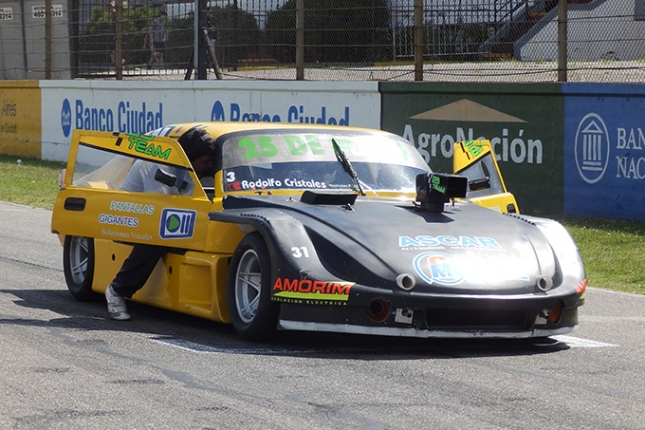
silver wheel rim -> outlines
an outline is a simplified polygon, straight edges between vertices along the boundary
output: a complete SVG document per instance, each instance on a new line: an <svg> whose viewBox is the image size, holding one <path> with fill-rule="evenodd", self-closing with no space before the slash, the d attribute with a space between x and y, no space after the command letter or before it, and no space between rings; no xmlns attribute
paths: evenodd
<svg viewBox="0 0 645 430"><path fill-rule="evenodd" d="M260 262L257 253L253 250L249 248L242 256L238 265L235 282L235 301L238 315L244 323L250 323L256 315L259 306L261 286L261 273Z"/></svg>
<svg viewBox="0 0 645 430"><path fill-rule="evenodd" d="M80 285L85 281L88 266L89 250L88 251L89 246L88 239L83 237L72 237L70 245L69 254L70 270L72 278L75 284Z"/></svg>

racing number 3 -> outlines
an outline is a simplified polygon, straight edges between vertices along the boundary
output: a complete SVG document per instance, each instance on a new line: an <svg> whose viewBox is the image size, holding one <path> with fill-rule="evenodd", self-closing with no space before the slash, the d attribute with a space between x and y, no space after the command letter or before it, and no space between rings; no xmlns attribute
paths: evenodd
<svg viewBox="0 0 645 430"><path fill-rule="evenodd" d="M257 143L249 138L243 138L238 141L238 147L242 148L246 147L246 151L244 155L244 159L260 158L260 156L267 157L272 157L276 155L278 151L276 147L268 136L260 136Z"/></svg>

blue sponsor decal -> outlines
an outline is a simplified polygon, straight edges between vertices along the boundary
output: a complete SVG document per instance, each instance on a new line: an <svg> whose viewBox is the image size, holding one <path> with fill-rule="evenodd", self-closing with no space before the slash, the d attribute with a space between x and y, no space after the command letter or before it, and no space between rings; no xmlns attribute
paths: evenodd
<svg viewBox="0 0 645 430"><path fill-rule="evenodd" d="M72 121L72 114L70 104L68 99L64 99L61 112L61 124L63 133L65 137L69 137L71 131Z"/></svg>
<svg viewBox="0 0 645 430"><path fill-rule="evenodd" d="M239 104L235 103L230 103L228 111L228 118L225 106L218 100L213 105L211 113L211 121L217 121L250 122L282 122L312 124L324 124L350 126L350 109L347 105L343 109L342 116L337 117L329 115L327 106L321 106L319 111L312 115L303 105L297 106L293 105L288 108L285 116L286 120L279 114L275 114L251 112L243 112Z"/></svg>
<svg viewBox="0 0 645 430"><path fill-rule="evenodd" d="M162 210L160 226L160 237L164 239L191 238L194 233L194 227L196 216L196 211L177 209L166 208Z"/></svg>
<svg viewBox="0 0 645 430"><path fill-rule="evenodd" d="M222 105L220 101L216 101L213 106L211 114L211 121L226 121L226 116L224 111L224 107Z"/></svg>
<svg viewBox="0 0 645 430"><path fill-rule="evenodd" d="M154 110L143 101L140 106L131 105L129 101L119 101L115 109L108 107L97 107L85 105L82 100L75 100L73 106L68 99L64 99L61 114L61 123L63 134L68 138L73 127L82 130L88 130L131 133L143 134L163 126L163 103L158 103L158 110Z"/></svg>
<svg viewBox="0 0 645 430"><path fill-rule="evenodd" d="M495 239L487 237L477 237L461 236L457 237L448 235L433 236L421 235L413 238L408 236L399 236L399 247L403 248L412 247L430 247L439 246L462 247L491 248L502 248Z"/></svg>
<svg viewBox="0 0 645 430"><path fill-rule="evenodd" d="M464 280L465 276L459 268L452 255L443 253L431 252L426 252L416 256L413 261L413 265L416 272L423 280L430 284L436 284L448 286L456 285L460 283Z"/></svg>

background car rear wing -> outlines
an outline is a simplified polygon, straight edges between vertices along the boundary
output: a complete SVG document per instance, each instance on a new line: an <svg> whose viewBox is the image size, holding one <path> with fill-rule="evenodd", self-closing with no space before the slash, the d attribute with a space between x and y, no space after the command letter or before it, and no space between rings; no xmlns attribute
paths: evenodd
<svg viewBox="0 0 645 430"><path fill-rule="evenodd" d="M76 129L73 133L72 140L70 147L70 157L72 156L71 151L76 151L79 145L91 146L109 151L146 159L160 163L189 167L186 163L186 157L180 144L174 139L167 137L126 133L106 132Z"/></svg>
<svg viewBox="0 0 645 430"><path fill-rule="evenodd" d="M489 140L470 140L455 143L453 154L453 172L458 175L466 176L468 180L468 191L465 198L477 204L504 213L508 212L519 213L518 205L513 194L509 193L505 185L491 145Z"/></svg>

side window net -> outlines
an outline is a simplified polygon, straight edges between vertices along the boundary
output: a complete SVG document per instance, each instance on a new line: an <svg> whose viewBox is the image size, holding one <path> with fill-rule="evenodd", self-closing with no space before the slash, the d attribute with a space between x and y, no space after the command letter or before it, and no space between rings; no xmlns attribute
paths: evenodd
<svg viewBox="0 0 645 430"><path fill-rule="evenodd" d="M168 165L121 154L115 154L105 150L85 145L79 145L72 180L72 185L86 188L112 190L122 190L132 192L146 192L156 194L174 194L193 195L194 185L190 176L185 169L181 169ZM159 170L171 176L158 181L155 174Z"/></svg>
<svg viewBox="0 0 645 430"><path fill-rule="evenodd" d="M73 176L72 185L81 187L107 189L119 189L132 165L134 158L124 155L117 155L97 148L80 145L78 151Z"/></svg>

